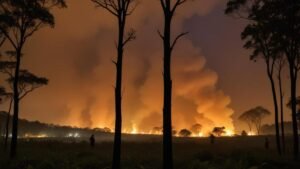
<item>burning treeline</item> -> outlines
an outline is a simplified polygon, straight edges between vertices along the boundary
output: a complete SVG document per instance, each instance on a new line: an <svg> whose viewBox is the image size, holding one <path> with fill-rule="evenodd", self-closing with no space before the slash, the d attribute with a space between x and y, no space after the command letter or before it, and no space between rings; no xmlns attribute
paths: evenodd
<svg viewBox="0 0 300 169"><path fill-rule="evenodd" d="M111 61L116 54L114 43L116 36L115 22L109 14L102 10L95 10L87 1L69 2L72 7L57 15L57 26L54 31L42 35L38 38L53 41L59 37L66 46L62 49L53 44L52 56L66 56L60 59L60 63L66 62L72 58L75 64L62 66L64 77L60 77L51 71L43 70L44 74L56 83L44 90L43 95L49 96L47 105L42 103L37 95L33 101L52 108L40 110L34 107L34 111L42 111L53 115L51 122L68 124L84 127L105 127L114 128L114 94L113 89L115 68ZM162 12L153 13L154 9L159 8L159 3L152 3L152 1L143 1L138 7L128 21L130 26L137 30L137 39L126 47L124 61L122 106L123 110L123 130L132 130L133 126L142 132L149 132L155 127L160 127L162 123L162 109L163 97L161 40L157 34L156 30L162 27ZM211 131L213 127L225 126L229 130L234 130L231 117L233 111L229 108L230 98L217 88L218 74L206 67L206 61L200 49L194 46L187 35L180 41L175 50L172 62L172 74L174 83L173 90L173 126L176 130L189 129L194 124L201 123L203 134ZM187 3L185 8L179 10L173 24L174 32L182 32L184 20L194 15L205 15L218 1L196 1L192 3ZM27 47L34 51L33 56L38 62L40 54L49 55L43 52L43 46L36 45ZM79 29L73 27L61 26L72 17L78 18L78 22L83 23ZM33 112L33 107L24 105L25 112ZM54 98L51 90L57 91ZM53 63L54 59L48 59L49 63ZM70 39L72 39L72 45L68 45ZM89 23L85 18L90 18ZM78 10L82 11L79 16Z"/></svg>

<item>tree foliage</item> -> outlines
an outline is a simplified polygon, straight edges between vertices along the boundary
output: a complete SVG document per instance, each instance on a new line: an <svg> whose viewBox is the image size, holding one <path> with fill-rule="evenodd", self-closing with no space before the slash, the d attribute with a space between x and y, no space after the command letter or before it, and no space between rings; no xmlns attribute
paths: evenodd
<svg viewBox="0 0 300 169"><path fill-rule="evenodd" d="M226 133L225 128L226 127L214 127L212 133L213 134L217 136L221 136Z"/></svg>
<svg viewBox="0 0 300 169"><path fill-rule="evenodd" d="M240 114L239 119L249 124L249 123L254 124L257 130L257 134L260 134L260 132L262 121L263 119L271 114L270 111L260 106L257 107L252 109L251 109L245 112L241 115Z"/></svg>
<svg viewBox="0 0 300 169"><path fill-rule="evenodd" d="M188 137L192 135L190 134L192 134L190 130L186 129L182 129L181 131L180 129L179 135L183 137Z"/></svg>
<svg viewBox="0 0 300 169"><path fill-rule="evenodd" d="M202 125L198 123L195 123L197 124L192 125L190 129L194 134L199 134L200 133L202 129Z"/></svg>

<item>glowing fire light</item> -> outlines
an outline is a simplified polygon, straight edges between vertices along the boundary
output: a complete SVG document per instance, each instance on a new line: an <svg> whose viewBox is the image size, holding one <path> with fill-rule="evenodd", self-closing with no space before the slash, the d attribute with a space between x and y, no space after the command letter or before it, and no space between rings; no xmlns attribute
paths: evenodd
<svg viewBox="0 0 300 169"><path fill-rule="evenodd" d="M25 134L25 138L44 138L49 137L45 134L37 134L39 135L30 134L26 133L28 134Z"/></svg>
<svg viewBox="0 0 300 169"><path fill-rule="evenodd" d="M199 132L198 135L198 137L203 137L204 136L202 132Z"/></svg>
<svg viewBox="0 0 300 169"><path fill-rule="evenodd" d="M234 132L231 130L226 130L225 132L225 136L234 136Z"/></svg>
<svg viewBox="0 0 300 169"><path fill-rule="evenodd" d="M79 138L80 136L80 134L78 133L69 133L69 135L68 133L66 137L68 137Z"/></svg>
<svg viewBox="0 0 300 169"><path fill-rule="evenodd" d="M137 128L135 124L132 125L132 129L130 133L131 134L138 134L138 132Z"/></svg>
<svg viewBox="0 0 300 169"><path fill-rule="evenodd" d="M256 134L255 133L250 131L249 133L248 131L248 136L255 136Z"/></svg>
<svg viewBox="0 0 300 169"><path fill-rule="evenodd" d="M194 137L204 137L204 134L201 132L197 133L195 133L190 136Z"/></svg>

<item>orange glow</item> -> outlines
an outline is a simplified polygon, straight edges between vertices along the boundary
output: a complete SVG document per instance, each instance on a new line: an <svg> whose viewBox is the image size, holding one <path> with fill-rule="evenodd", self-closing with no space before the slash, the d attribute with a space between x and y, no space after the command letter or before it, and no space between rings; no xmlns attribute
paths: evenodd
<svg viewBox="0 0 300 169"><path fill-rule="evenodd" d="M45 134L40 134L36 135L32 134L25 134L25 138L44 138L49 137Z"/></svg>
<svg viewBox="0 0 300 169"><path fill-rule="evenodd" d="M226 131L225 136L230 136L228 137L234 136L235 133L231 130L226 130L225 133Z"/></svg>
<svg viewBox="0 0 300 169"><path fill-rule="evenodd" d="M254 132L250 131L249 133L248 131L248 136L255 136L256 134Z"/></svg>

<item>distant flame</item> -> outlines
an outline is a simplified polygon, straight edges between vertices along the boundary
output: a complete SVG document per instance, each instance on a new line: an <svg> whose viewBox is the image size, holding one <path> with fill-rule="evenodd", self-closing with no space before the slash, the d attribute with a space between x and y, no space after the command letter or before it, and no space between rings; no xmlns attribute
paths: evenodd
<svg viewBox="0 0 300 169"><path fill-rule="evenodd" d="M25 134L25 138L44 138L49 137L45 134L37 134L39 135L30 134L26 133L28 134Z"/></svg>
<svg viewBox="0 0 300 169"><path fill-rule="evenodd" d="M234 136L235 133L231 130L226 130L225 132L225 136Z"/></svg>
<svg viewBox="0 0 300 169"><path fill-rule="evenodd" d="M194 137L204 137L204 134L201 132L197 133L195 133L190 136Z"/></svg>
<svg viewBox="0 0 300 169"><path fill-rule="evenodd" d="M132 126L132 131L131 129L130 134L138 134L138 130L135 123L133 123Z"/></svg>
<svg viewBox="0 0 300 169"><path fill-rule="evenodd" d="M255 136L256 134L255 133L250 131L249 133L248 131L248 136Z"/></svg>

